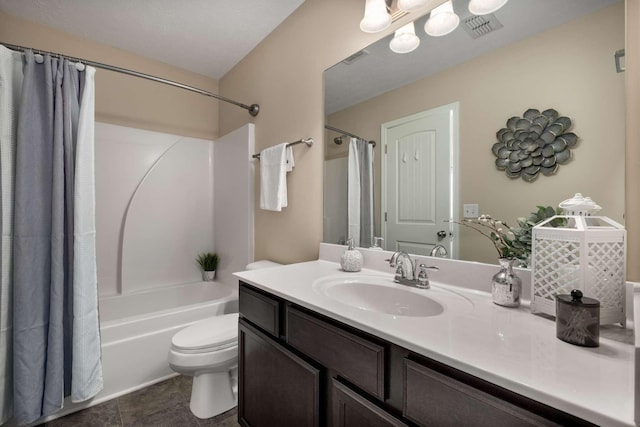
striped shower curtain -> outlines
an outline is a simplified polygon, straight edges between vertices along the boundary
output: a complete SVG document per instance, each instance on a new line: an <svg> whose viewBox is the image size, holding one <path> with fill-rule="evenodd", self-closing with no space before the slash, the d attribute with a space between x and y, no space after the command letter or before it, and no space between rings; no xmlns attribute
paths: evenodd
<svg viewBox="0 0 640 427"><path fill-rule="evenodd" d="M94 68L88 67L81 71L66 59L35 55L29 51L22 55L0 46L0 136L0 153L2 204L2 315L0 319L0 424L12 417L15 424L27 424L62 409L65 396L76 402L89 399L102 389L102 375L97 305L97 283L95 249L95 209L93 161L94 93Z"/></svg>

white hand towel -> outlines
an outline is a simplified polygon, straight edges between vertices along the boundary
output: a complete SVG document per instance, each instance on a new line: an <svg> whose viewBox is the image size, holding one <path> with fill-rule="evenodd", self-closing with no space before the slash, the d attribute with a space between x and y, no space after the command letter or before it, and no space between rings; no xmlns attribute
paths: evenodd
<svg viewBox="0 0 640 427"><path fill-rule="evenodd" d="M281 211L288 203L287 199L286 176L287 169L286 158L287 143L282 143L275 146L262 150L260 154L260 183L261 187L260 204L260 209L275 211Z"/></svg>
<svg viewBox="0 0 640 427"><path fill-rule="evenodd" d="M293 154L293 150L292 146L288 146L286 149L286 172L291 172L293 169L295 165L294 157Z"/></svg>

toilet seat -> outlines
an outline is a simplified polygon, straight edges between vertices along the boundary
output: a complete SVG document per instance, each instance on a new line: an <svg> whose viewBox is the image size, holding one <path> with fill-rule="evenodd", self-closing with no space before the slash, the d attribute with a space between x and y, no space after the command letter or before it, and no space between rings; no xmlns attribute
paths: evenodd
<svg viewBox="0 0 640 427"><path fill-rule="evenodd" d="M171 342L173 350L183 353L196 353L211 352L237 346L238 334L238 312L233 314L211 317L195 323L182 330L173 336Z"/></svg>

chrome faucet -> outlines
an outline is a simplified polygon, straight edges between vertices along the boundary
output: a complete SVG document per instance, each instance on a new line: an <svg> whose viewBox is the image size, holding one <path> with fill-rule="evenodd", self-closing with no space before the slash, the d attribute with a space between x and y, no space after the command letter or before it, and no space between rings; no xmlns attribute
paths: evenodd
<svg viewBox="0 0 640 427"><path fill-rule="evenodd" d="M392 268L396 268L394 282L409 286L425 289L429 289L430 285L427 271L436 271L440 268L433 266L427 266L424 264L420 264L416 269L416 262L412 260L409 254L403 251L398 251L393 254L391 258L387 260ZM417 268L419 270L417 274L416 273Z"/></svg>
<svg viewBox="0 0 640 427"><path fill-rule="evenodd" d="M431 250L430 255L432 257L436 257L447 258L448 254L447 249L442 245L438 244L434 246L435 247Z"/></svg>

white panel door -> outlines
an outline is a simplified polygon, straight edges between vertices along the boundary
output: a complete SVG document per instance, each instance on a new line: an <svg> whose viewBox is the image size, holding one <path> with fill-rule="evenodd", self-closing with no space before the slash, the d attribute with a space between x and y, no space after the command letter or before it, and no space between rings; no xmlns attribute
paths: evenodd
<svg viewBox="0 0 640 427"><path fill-rule="evenodd" d="M451 255L453 249L450 233L450 224L445 221L452 217L452 194L454 186L452 180L454 142L457 134L457 104L451 104L390 122L382 125L382 136L385 147L385 156L383 162L383 189L382 200L385 241L387 250L401 250L415 254L428 255L436 244L442 244Z"/></svg>

